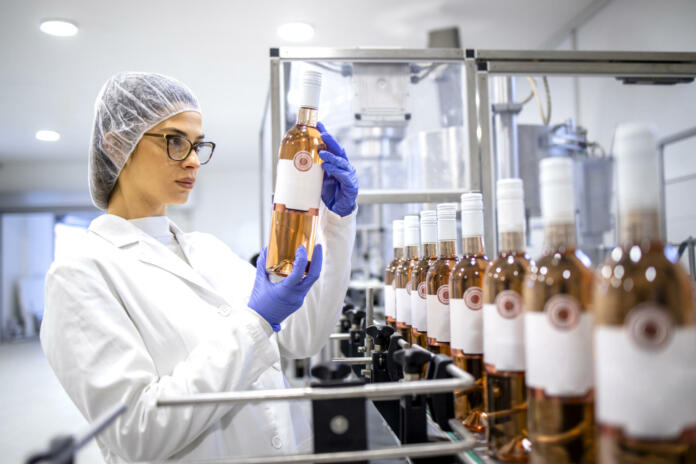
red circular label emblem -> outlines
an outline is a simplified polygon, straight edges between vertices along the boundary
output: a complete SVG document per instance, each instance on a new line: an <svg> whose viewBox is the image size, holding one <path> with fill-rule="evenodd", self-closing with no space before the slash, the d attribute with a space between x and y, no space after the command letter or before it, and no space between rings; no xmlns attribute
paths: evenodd
<svg viewBox="0 0 696 464"><path fill-rule="evenodd" d="M631 310L627 317L626 322L630 337L639 347L651 350L659 350L666 346L672 337L673 331L673 321L666 309L650 304L644 304L638 306Z"/></svg>
<svg viewBox="0 0 696 464"><path fill-rule="evenodd" d="M412 282L413 281L409 280L406 286L406 290L408 295L411 295L412 289Z"/></svg>
<svg viewBox="0 0 696 464"><path fill-rule="evenodd" d="M449 303L449 290L448 285L443 285L438 288L437 293L437 297L439 302L444 305L448 305Z"/></svg>
<svg viewBox="0 0 696 464"><path fill-rule="evenodd" d="M504 290L497 295L495 302L498 312L503 318L512 319L521 314L521 308L522 308L520 295L516 292L512 290Z"/></svg>
<svg viewBox="0 0 696 464"><path fill-rule="evenodd" d="M482 289L478 287L469 287L465 292L463 298L466 306L471 310L477 311L481 309L483 305Z"/></svg>
<svg viewBox="0 0 696 464"><path fill-rule="evenodd" d="M580 320L581 312L580 305L574 297L567 295L555 295L549 299L545 306L544 311L549 321L554 328L561 330L570 330L577 326Z"/></svg>
<svg viewBox="0 0 696 464"><path fill-rule="evenodd" d="M300 151L295 154L293 160L294 167L298 170L302 172L306 172L306 171L310 170L313 164L313 160L311 156L308 152L304 151Z"/></svg>
<svg viewBox="0 0 696 464"><path fill-rule="evenodd" d="M421 282L418 286L417 291L420 298L425 299L426 299L426 286L425 282Z"/></svg>

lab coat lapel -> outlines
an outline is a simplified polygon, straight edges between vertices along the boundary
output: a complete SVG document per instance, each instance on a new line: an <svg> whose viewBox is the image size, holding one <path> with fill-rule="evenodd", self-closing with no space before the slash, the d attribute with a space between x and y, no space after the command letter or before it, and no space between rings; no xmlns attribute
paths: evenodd
<svg viewBox="0 0 696 464"><path fill-rule="evenodd" d="M219 299L225 299L213 289L209 283L190 266L155 239L133 224L122 218L114 215L105 214L95 219L90 226L91 231L131 254L141 261L160 268L194 284L204 290L213 294ZM177 237L184 234L170 220L170 226ZM189 255L185 250L185 255L190 259Z"/></svg>

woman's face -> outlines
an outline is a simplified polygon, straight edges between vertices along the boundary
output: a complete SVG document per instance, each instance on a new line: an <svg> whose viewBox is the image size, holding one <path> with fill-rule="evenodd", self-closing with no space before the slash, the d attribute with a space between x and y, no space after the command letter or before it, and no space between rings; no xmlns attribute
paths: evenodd
<svg viewBox="0 0 696 464"><path fill-rule="evenodd" d="M126 163L119 176L117 185L127 197L144 201L151 208L160 208L170 204L182 204L186 202L194 185L198 170L202 166L194 149L184 161L175 161L169 158L167 152L167 144L164 137L143 136ZM147 134L160 134L183 135L194 143L203 140L202 121L201 114L194 111L186 111L178 114L162 122L148 131Z"/></svg>

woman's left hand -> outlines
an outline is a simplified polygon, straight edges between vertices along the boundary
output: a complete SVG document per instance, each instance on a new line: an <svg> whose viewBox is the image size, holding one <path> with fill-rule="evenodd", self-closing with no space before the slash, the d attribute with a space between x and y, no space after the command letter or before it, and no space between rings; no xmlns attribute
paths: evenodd
<svg viewBox="0 0 696 464"><path fill-rule="evenodd" d="M346 156L345 151L331 135L327 133L323 124L319 122L317 126L321 134L322 139L328 149L320 151L319 155L323 162L324 175L321 198L329 209L343 218L352 213L355 208L358 191L358 181L356 171Z"/></svg>

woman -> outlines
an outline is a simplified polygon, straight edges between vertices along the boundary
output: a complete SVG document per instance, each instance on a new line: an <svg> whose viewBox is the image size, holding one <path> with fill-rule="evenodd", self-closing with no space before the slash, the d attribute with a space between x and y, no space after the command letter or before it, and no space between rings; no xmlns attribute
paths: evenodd
<svg viewBox="0 0 696 464"><path fill-rule="evenodd" d="M90 156L90 191L95 204L108 212L91 222L83 247L75 256L53 263L46 280L46 310L41 332L43 350L66 391L89 422L118 403L127 403L127 411L97 439L107 463L180 459L192 460L247 455L287 454L310 449L311 427L294 403L275 403L163 408L155 407L159 398L199 393L286 388L279 357L302 358L314 355L326 341L336 322L349 279L349 262L354 240L357 187L355 172L337 142L320 127L328 151L321 153L325 172L318 242L307 276L302 278L308 257L303 247L298 250L293 273L280 283L272 285L265 271L265 250L261 255L256 270L213 236L200 233L184 233L165 217L167 205L185 203L194 185L199 167L209 161L215 145L204 140L199 105L190 90L178 81L158 74L121 73L108 80L97 98Z"/></svg>

